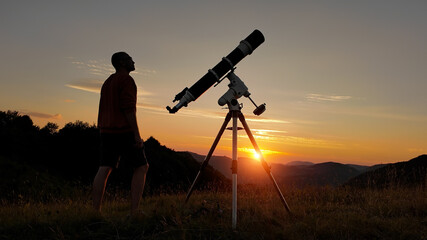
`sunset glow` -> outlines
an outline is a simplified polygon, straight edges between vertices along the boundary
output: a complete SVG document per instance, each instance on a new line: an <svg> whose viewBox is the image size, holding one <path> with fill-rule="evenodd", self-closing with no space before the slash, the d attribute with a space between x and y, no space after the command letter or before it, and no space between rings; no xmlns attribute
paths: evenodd
<svg viewBox="0 0 427 240"><path fill-rule="evenodd" d="M110 62L111 54L117 51L127 51L135 61L136 71L131 73L138 88L137 116L141 134L144 140L152 136L168 147L178 151L192 151L206 156L228 111L216 103L228 89L228 79L209 89L195 101L175 114L169 114L165 107L171 104L176 94L186 87L190 87L243 39L255 29L259 29L265 36L265 42L237 65L236 73L248 87L252 98L258 105L266 103L266 110L260 117L253 114L254 106L245 96L238 100L244 105L242 110L265 159L270 162L286 163L292 161L324 162L329 161L369 165L407 160L427 152L427 94L427 71L425 67L427 34L426 2L354 1L350 2L312 1L305 3L297 1L262 1L244 2L245 11L241 11L242 1L222 2L173 2L151 1L145 2L97 4L92 2L61 1L44 4L29 1L25 3L10 1L0 10L2 18L0 22L2 55L0 89L0 111L15 110L28 115L40 128L52 121L62 127L67 123L79 120L95 125L97 121L100 88L107 77L114 72ZM257 158L244 131L239 131L239 156ZM225 131L214 154L231 156L231 131Z"/></svg>

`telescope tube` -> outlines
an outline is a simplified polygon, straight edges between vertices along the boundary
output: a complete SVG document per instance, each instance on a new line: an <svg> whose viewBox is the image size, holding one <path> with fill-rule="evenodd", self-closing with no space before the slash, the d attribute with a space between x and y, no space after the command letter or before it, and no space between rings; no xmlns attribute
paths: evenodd
<svg viewBox="0 0 427 240"><path fill-rule="evenodd" d="M260 45L265 41L263 34L258 30L254 30L250 35L240 42L240 44L230 53L225 57L215 66L211 69L209 69L207 73L188 89L186 88L175 96L174 102L179 100L178 104L172 108L168 106L166 107L169 113L174 113L184 106L187 106L189 102L194 101L199 97L206 91L214 84L220 80L227 72L231 70L245 57L250 54Z"/></svg>

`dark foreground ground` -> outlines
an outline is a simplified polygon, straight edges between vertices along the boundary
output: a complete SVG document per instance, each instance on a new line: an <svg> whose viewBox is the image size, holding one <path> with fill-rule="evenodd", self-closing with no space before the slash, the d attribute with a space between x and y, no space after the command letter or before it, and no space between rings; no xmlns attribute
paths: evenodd
<svg viewBox="0 0 427 240"><path fill-rule="evenodd" d="M238 222L236 231L231 230L231 193L205 192L195 192L188 204L184 204L185 194L163 194L144 198L141 208L145 213L133 218L128 217L129 206L125 194L107 195L102 215L93 212L90 206L90 199L86 193L72 198L51 201L43 203L25 200L14 202L2 202L0 209L0 239L210 239L418 239L427 239L427 192L421 188L413 189L404 189L400 188L383 190L367 189L363 190L336 188L310 188L286 190L282 189L293 213L292 217L286 212L274 190L269 186L264 187L240 187L238 197Z"/></svg>

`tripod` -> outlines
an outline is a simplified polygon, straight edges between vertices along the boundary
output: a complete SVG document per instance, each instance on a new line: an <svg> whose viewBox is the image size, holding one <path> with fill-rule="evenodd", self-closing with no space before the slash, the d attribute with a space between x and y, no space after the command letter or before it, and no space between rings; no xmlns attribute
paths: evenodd
<svg viewBox="0 0 427 240"><path fill-rule="evenodd" d="M232 228L235 229L237 224L237 133L238 129L237 124L237 119L239 119L243 126L256 152L259 154L261 163L264 169L269 176L280 198L282 203L288 212L291 213L288 205L280 189L271 172L270 167L264 159L260 150L251 132L243 114L241 111L241 107L237 100L233 98L228 104L229 111L225 118L224 122L217 135L210 149L208 154L205 158L196 177L193 182L187 194L185 202L188 201L199 178L201 173L207 165L219 141L231 118L233 119L232 132L232 201Z"/></svg>

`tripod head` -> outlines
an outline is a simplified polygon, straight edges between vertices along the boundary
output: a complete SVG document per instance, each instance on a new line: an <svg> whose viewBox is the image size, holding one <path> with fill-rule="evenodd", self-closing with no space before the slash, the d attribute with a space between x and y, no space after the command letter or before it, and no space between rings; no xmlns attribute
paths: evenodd
<svg viewBox="0 0 427 240"><path fill-rule="evenodd" d="M251 93L248 91L248 87L245 84L233 71L237 68L233 68L225 77L229 79L230 83L228 86L229 88L227 92L218 100L218 105L223 106L226 104L230 104L234 106L235 105L237 101L236 100L243 96L244 96L250 99L250 101L254 104L256 108L253 112L256 116L260 115L266 110L265 103L258 106L255 103L250 97Z"/></svg>

